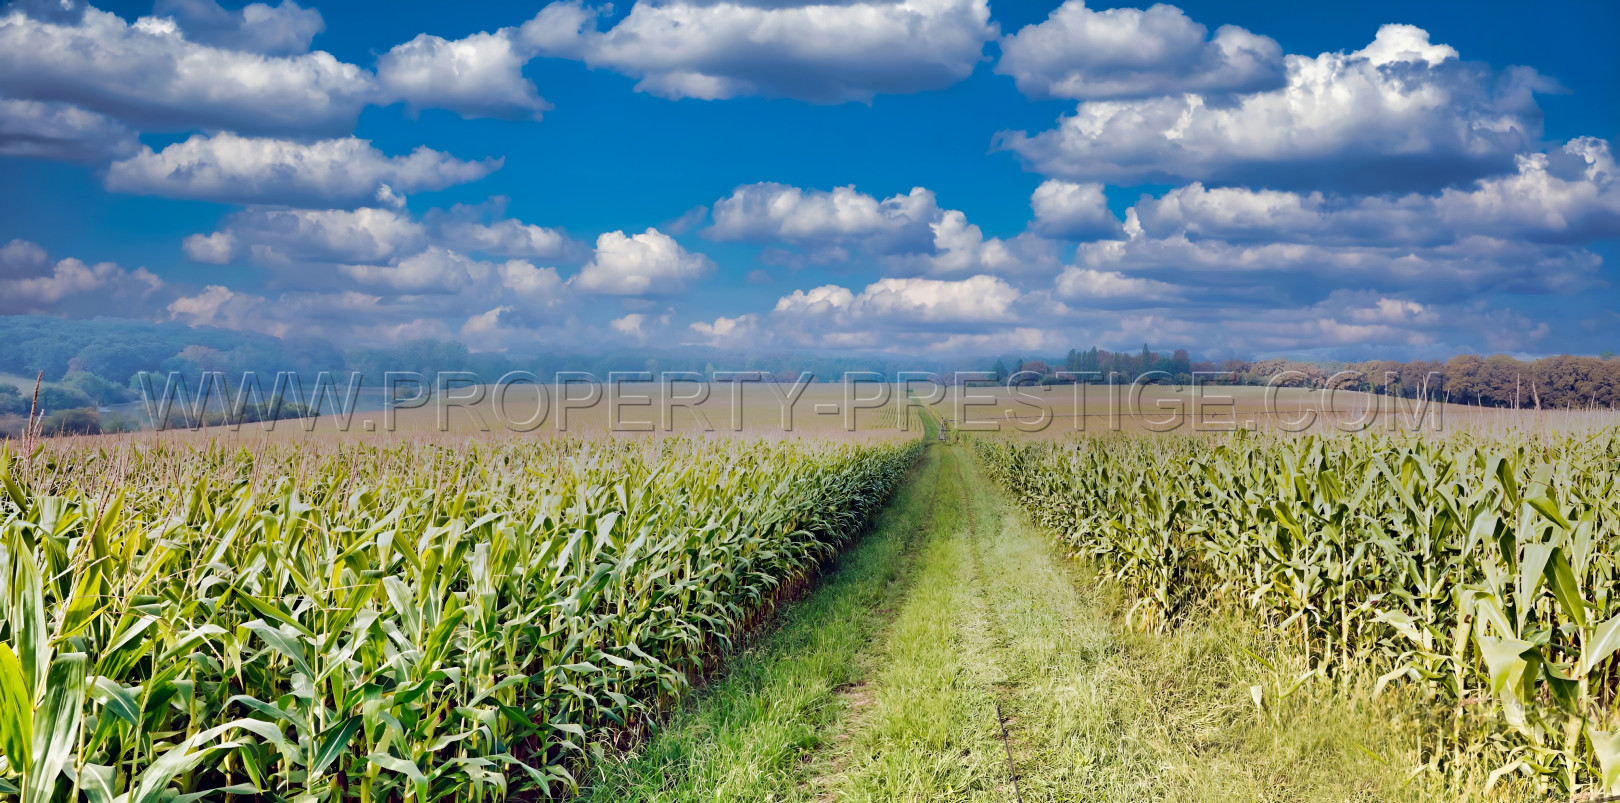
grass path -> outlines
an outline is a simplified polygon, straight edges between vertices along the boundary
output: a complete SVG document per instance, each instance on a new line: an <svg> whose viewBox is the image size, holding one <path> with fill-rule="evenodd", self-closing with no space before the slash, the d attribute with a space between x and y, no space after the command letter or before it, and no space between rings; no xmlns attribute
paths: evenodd
<svg viewBox="0 0 1620 803"><path fill-rule="evenodd" d="M823 781L817 794L824 799L858 801L934 800L1012 800L1012 780L1004 761L995 710L996 686L1001 677L991 660L993 650L982 593L974 579L978 554L967 535L974 513L963 485L962 463L968 455L955 447L935 447L940 463L933 529L918 558L918 576L885 640L878 647L880 669L873 678L873 704L851 740L844 771Z"/></svg>
<svg viewBox="0 0 1620 803"><path fill-rule="evenodd" d="M726 673L674 717L638 755L611 760L601 767L582 798L593 801L751 801L803 799L810 776L807 755L825 745L851 707L844 690L860 685L869 670L869 645L892 615L892 601L905 595L917 544L928 532L939 468L938 449L930 449L868 535L838 560L817 590L783 610L774 629L728 662Z"/></svg>
<svg viewBox="0 0 1620 803"><path fill-rule="evenodd" d="M785 612L779 628L731 663L729 673L679 713L640 755L608 765L590 794L591 800L904 801L1250 800L1281 801L1441 800L1463 797L1410 772L1419 753L1395 709L1341 702L1328 691L1303 693L1262 713L1249 696L1260 665L1248 652L1263 649L1238 622L1216 619L1163 635L1133 634L1119 620L1124 605L1012 509L977 468L966 447L936 443L874 531L842 559L821 588Z"/></svg>

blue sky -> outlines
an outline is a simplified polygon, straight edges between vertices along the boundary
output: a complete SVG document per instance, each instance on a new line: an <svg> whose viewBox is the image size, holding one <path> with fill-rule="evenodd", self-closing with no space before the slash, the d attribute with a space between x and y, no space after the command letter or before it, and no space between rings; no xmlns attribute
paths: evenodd
<svg viewBox="0 0 1620 803"><path fill-rule="evenodd" d="M0 314L108 315L328 338L349 346L436 336L490 351L586 350L642 344L931 354L1060 353L1071 347L1183 347L1207 355L1442 356L1458 352L1589 353L1617 347L1620 181L1610 144L1620 132L1620 62L1612 54L1620 7L1607 1L1551 4L1194 2L1143 9L1105 4L918 0L618 3L611 12L576 3L218 5L212 0L102 4L25 0L0 11Z"/></svg>

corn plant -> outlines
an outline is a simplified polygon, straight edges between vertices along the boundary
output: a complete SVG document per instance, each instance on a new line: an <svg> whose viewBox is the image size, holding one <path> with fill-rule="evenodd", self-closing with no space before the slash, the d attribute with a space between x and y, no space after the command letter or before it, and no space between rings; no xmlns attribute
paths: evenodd
<svg viewBox="0 0 1620 803"><path fill-rule="evenodd" d="M653 716L714 665L742 629L769 611L782 585L810 574L862 526L916 458L921 444L754 443L719 441L540 443L512 440L489 443L222 447L159 443L44 448L29 465L0 448L0 793L29 802L84 799L101 803L250 799L280 801L493 800L566 794L594 754L643 732Z"/></svg>
<svg viewBox="0 0 1620 803"><path fill-rule="evenodd" d="M1240 433L1225 437L1102 437L1061 444L980 440L975 448L990 471L1041 522L1133 596L1132 623L1166 629L1204 608L1223 605L1248 609L1282 644L1295 645L1321 674L1348 682L1356 673L1376 672L1375 689L1406 682L1453 709L1453 751L1464 751L1462 725L1471 707L1491 706L1505 746L1498 774L1524 773L1566 794L1587 788L1620 793L1620 718L1615 697L1620 685L1620 597L1615 569L1620 542L1620 430L1591 435L1422 438L1388 436L1302 437Z"/></svg>

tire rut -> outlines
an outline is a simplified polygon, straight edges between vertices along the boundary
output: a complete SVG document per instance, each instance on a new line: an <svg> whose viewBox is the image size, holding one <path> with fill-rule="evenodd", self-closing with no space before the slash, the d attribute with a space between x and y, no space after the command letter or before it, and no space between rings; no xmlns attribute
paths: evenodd
<svg viewBox="0 0 1620 803"><path fill-rule="evenodd" d="M815 795L816 803L832 803L836 789L831 782L843 773L849 745L861 728L865 714L876 698L868 691L870 683L864 676L859 682L848 685L838 691L839 698L847 707L848 713L841 721L837 733L831 735L831 741L837 742L825 766L804 783ZM911 593L916 581L917 553L924 540L931 535L935 511L938 503L942 457L932 453L936 446L929 445L930 453L923 459L934 461L933 486L922 518L907 534L901 552L905 563L893 585L895 592L892 602L885 605L882 611L884 622L872 633L871 644L883 644L905 599Z"/></svg>
<svg viewBox="0 0 1620 803"><path fill-rule="evenodd" d="M1013 696L1010 691L1018 684L1001 674L1005 663L1000 659L1010 648L1010 639L998 613L990 601L990 589L985 578L984 559L984 546L980 531L981 527L979 506L975 504L962 466L963 461L960 457L955 465L970 546L972 581L977 588L984 618L989 630L988 642L995 654L986 656L994 666L992 686L994 690L993 700L1014 799L1018 803L1023 801L1018 772L1008 728L1008 719L1003 711L1002 701Z"/></svg>

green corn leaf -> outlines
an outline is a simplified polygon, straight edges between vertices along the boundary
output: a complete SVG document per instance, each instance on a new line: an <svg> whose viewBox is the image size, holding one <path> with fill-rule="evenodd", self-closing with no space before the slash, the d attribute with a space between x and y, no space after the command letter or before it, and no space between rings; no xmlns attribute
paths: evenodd
<svg viewBox="0 0 1620 803"><path fill-rule="evenodd" d="M1606 731L1587 729L1587 736L1601 767L1600 791L1609 794L1620 792L1620 731Z"/></svg>
<svg viewBox="0 0 1620 803"><path fill-rule="evenodd" d="M1587 625L1587 605L1582 596L1578 583L1566 552L1560 548L1554 548L1544 568L1545 578L1549 587L1564 613L1580 627L1584 629Z"/></svg>
<svg viewBox="0 0 1620 803"><path fill-rule="evenodd" d="M274 650L291 660L295 667L307 677L313 677L314 673L307 662L304 654L303 645L293 637L286 634L262 620L255 620L241 625L257 635Z"/></svg>
<svg viewBox="0 0 1620 803"><path fill-rule="evenodd" d="M419 790L424 789L427 783L427 779L416 763L385 754L373 753L367 756L368 761L392 772L404 775L416 784Z"/></svg>
<svg viewBox="0 0 1620 803"><path fill-rule="evenodd" d="M73 592L73 596L67 606L58 627L58 632L53 641L60 643L78 635L91 625L94 621L108 606L101 601L103 590L102 573L97 568L83 573Z"/></svg>
<svg viewBox="0 0 1620 803"><path fill-rule="evenodd" d="M33 694L19 660L8 645L0 643L0 748L13 768L29 767L32 763Z"/></svg>
<svg viewBox="0 0 1620 803"><path fill-rule="evenodd" d="M297 745L287 738L274 723L265 721L244 718L235 721L235 727L257 735L273 744L281 754L284 759L297 763L302 763L302 754Z"/></svg>
<svg viewBox="0 0 1620 803"><path fill-rule="evenodd" d="M252 784L237 784L214 789L209 789L193 793L177 795L166 803L195 803L195 801L217 799L222 795L255 795L263 791ZM307 800L312 803L316 800L312 795Z"/></svg>
<svg viewBox="0 0 1620 803"><path fill-rule="evenodd" d="M45 803L51 799L57 778L72 759L83 713L82 705L87 683L88 658L84 653L64 653L54 661L45 680L44 694L35 712L32 749L33 758L22 793L22 803Z"/></svg>
<svg viewBox="0 0 1620 803"><path fill-rule="evenodd" d="M1573 526L1563 515L1555 501L1545 496L1541 496L1527 500L1529 505L1548 519L1566 531L1572 530Z"/></svg>
<svg viewBox="0 0 1620 803"><path fill-rule="evenodd" d="M8 498L26 513L28 509L29 496L15 479L10 469L11 463L11 455L9 450L0 451L0 485L6 490Z"/></svg>
<svg viewBox="0 0 1620 803"><path fill-rule="evenodd" d="M165 751L140 774L135 788L129 797L130 803L157 803L165 797L170 782L177 776L188 771L213 754L240 746L232 741L206 747L199 747L237 726L235 722L229 722L200 732Z"/></svg>
<svg viewBox="0 0 1620 803"><path fill-rule="evenodd" d="M1469 530L1469 534L1462 553L1466 557L1471 553L1476 545L1490 540L1500 519L1500 517L1492 511L1482 506L1473 518Z"/></svg>
<svg viewBox="0 0 1620 803"><path fill-rule="evenodd" d="M1580 681L1570 677L1553 665L1543 663L1542 668L1545 682L1550 693L1549 696L1556 706L1567 714L1576 715L1580 714Z"/></svg>
<svg viewBox="0 0 1620 803"><path fill-rule="evenodd" d="M306 637L315 638L315 633L299 622L290 614L276 606L238 590L233 590L233 597L240 599L262 616L290 626Z"/></svg>
<svg viewBox="0 0 1620 803"><path fill-rule="evenodd" d="M94 678L90 691L92 697L102 703L107 711L132 726L138 726L140 718L140 705L124 688L110 678L98 676Z"/></svg>
<svg viewBox="0 0 1620 803"><path fill-rule="evenodd" d="M1490 688L1499 695L1514 694L1519 685L1523 672L1529 666L1524 654L1534 649L1529 642L1514 639L1491 637L1478 637L1477 641L1482 655L1488 667Z"/></svg>
<svg viewBox="0 0 1620 803"><path fill-rule="evenodd" d="M116 772L114 768L110 766L87 763L78 769L77 780L79 786L91 803L114 803L116 796L114 787Z"/></svg>
<svg viewBox="0 0 1620 803"><path fill-rule="evenodd" d="M1596 626L1591 641L1582 645L1582 653L1577 674L1583 676L1588 674L1612 655L1620 646L1620 615L1617 616Z"/></svg>
<svg viewBox="0 0 1620 803"><path fill-rule="evenodd" d="M1427 634L1420 629L1414 618L1405 613L1384 611L1376 611L1374 620L1385 623L1393 627L1401 634L1421 648L1428 649L1430 645Z"/></svg>
<svg viewBox="0 0 1620 803"><path fill-rule="evenodd" d="M1522 632L1531 608L1545 578L1545 568L1556 547L1545 543L1524 544L1520 561L1516 602L1518 630Z"/></svg>
<svg viewBox="0 0 1620 803"><path fill-rule="evenodd" d="M44 685L51 662L51 651L47 641L46 606L40 572L31 553L26 551L15 555L14 595L10 615L12 635L16 648L15 653L20 662L30 693L30 699L38 699L44 692Z"/></svg>
<svg viewBox="0 0 1620 803"><path fill-rule="evenodd" d="M331 727L320 736L313 762L309 770L311 777L319 777L343 752L352 738L360 729L363 721L361 716L353 716L338 725Z"/></svg>
<svg viewBox="0 0 1620 803"><path fill-rule="evenodd" d="M214 624L204 624L181 638L158 658L158 663L164 663L188 652L200 644L206 639L228 634L224 628Z"/></svg>

